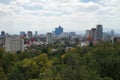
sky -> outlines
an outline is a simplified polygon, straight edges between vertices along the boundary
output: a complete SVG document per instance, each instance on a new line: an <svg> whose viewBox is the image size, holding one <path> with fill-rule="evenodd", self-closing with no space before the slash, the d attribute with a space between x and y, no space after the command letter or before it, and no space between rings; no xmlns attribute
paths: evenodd
<svg viewBox="0 0 120 80"><path fill-rule="evenodd" d="M112 28L115 32L119 33L120 31L120 0L0 0L0 31L4 31L11 34L16 33L14 34L19 34L21 30L26 32L29 31L34 31L32 32L38 31L39 34L44 33L54 31L55 27L57 27L60 25L63 27L65 32L74 32L81 33L85 32L85 30L93 28L95 28L97 24L102 24L104 29L104 31L109 32Z"/></svg>

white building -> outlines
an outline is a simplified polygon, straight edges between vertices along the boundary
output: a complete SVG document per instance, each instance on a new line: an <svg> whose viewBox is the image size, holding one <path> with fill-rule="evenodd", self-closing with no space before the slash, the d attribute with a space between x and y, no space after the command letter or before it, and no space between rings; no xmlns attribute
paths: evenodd
<svg viewBox="0 0 120 80"><path fill-rule="evenodd" d="M53 40L52 33L47 33L47 37L46 35L47 40L47 44L49 44L53 43Z"/></svg>
<svg viewBox="0 0 120 80"><path fill-rule="evenodd" d="M68 32L64 32L60 34L62 35L59 36L59 39L64 38L65 38L69 39L70 37L69 33Z"/></svg>
<svg viewBox="0 0 120 80"><path fill-rule="evenodd" d="M15 52L19 51L23 52L24 50L24 39L22 39L15 37L6 37L5 40L5 50L8 52Z"/></svg>

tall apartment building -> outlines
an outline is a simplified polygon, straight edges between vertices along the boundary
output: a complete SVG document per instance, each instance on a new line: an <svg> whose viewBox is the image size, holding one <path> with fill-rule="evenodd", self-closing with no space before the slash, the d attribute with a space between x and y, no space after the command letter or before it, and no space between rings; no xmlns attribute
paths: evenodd
<svg viewBox="0 0 120 80"><path fill-rule="evenodd" d="M36 38L38 36L38 32L36 30L35 33L34 37Z"/></svg>
<svg viewBox="0 0 120 80"><path fill-rule="evenodd" d="M53 43L53 40L52 33L47 33L46 40L47 38L47 44L49 44Z"/></svg>
<svg viewBox="0 0 120 80"><path fill-rule="evenodd" d="M24 50L24 39L22 39L15 37L6 37L5 40L5 50L8 52L15 52L19 51L23 52Z"/></svg>
<svg viewBox="0 0 120 80"><path fill-rule="evenodd" d="M100 23L99 26L98 24L96 28L97 36L97 41L99 41L103 39L103 27Z"/></svg>
<svg viewBox="0 0 120 80"><path fill-rule="evenodd" d="M3 31L1 31L1 36L5 37L5 32Z"/></svg>
<svg viewBox="0 0 120 80"><path fill-rule="evenodd" d="M26 33L23 31L21 31L20 34L21 37L25 37Z"/></svg>
<svg viewBox="0 0 120 80"><path fill-rule="evenodd" d="M97 39L97 33L96 28L92 28L91 30L86 30L86 39L89 40L96 41Z"/></svg>
<svg viewBox="0 0 120 80"><path fill-rule="evenodd" d="M27 35L29 39L33 38L33 36L32 31L28 31Z"/></svg>
<svg viewBox="0 0 120 80"><path fill-rule="evenodd" d="M91 31L92 39L93 41L97 41L97 33L96 28L92 28Z"/></svg>

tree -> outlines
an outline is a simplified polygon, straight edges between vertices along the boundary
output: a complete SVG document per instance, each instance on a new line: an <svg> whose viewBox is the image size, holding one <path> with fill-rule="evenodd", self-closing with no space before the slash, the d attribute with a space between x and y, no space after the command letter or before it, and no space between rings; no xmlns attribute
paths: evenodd
<svg viewBox="0 0 120 80"><path fill-rule="evenodd" d="M7 79L4 72L2 67L0 67L0 79L3 80L7 80Z"/></svg>
<svg viewBox="0 0 120 80"><path fill-rule="evenodd" d="M35 79L33 78L37 78L39 72L37 63L31 59L24 59L22 62L22 67L24 71L25 75L25 76L27 79L31 78Z"/></svg>

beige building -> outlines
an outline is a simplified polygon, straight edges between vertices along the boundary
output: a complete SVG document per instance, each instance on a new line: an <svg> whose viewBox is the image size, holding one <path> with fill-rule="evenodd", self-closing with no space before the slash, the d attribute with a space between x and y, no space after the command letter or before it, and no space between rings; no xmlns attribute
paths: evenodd
<svg viewBox="0 0 120 80"><path fill-rule="evenodd" d="M22 39L15 37L6 37L5 40L5 50L8 52L15 52L19 51L23 52L24 50L24 39Z"/></svg>

